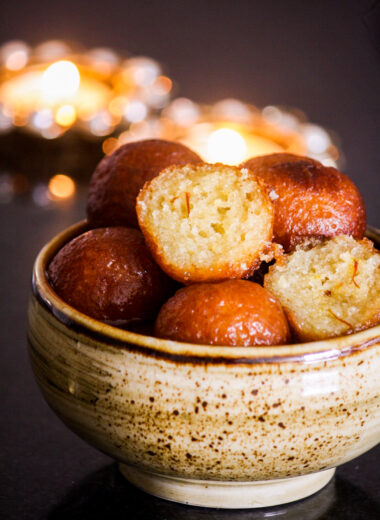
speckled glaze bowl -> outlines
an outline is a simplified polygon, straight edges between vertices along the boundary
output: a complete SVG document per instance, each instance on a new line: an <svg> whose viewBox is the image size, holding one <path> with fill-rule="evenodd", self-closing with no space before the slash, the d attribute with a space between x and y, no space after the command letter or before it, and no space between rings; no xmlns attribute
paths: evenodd
<svg viewBox="0 0 380 520"><path fill-rule="evenodd" d="M70 239L86 229L86 224L81 222L57 236L42 249L35 262L29 312L29 345L32 368L45 399L67 426L88 442L118 460L123 474L132 483L151 494L171 500L201 506L232 508L262 507L294 501L318 491L331 479L337 466L359 455L377 444L380 438L380 326L355 334L325 341L273 347L222 347L187 344L154 338L111 327L85 316L62 301L48 284L45 273L49 261L58 249ZM375 231L370 238L379 240L380 236Z"/></svg>

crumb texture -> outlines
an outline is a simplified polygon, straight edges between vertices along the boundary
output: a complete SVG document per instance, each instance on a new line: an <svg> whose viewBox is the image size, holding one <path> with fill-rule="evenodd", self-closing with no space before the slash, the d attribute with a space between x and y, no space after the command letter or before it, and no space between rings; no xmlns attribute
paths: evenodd
<svg viewBox="0 0 380 520"><path fill-rule="evenodd" d="M270 241L272 237L273 211L272 205L265 191L249 171L222 165L188 165L183 167L175 167L167 169L145 186L138 198L137 209L140 226L157 260L164 269L175 278L181 281L212 281L220 279L244 277L249 274L260 263L260 255L268 254L271 249Z"/></svg>
<svg viewBox="0 0 380 520"><path fill-rule="evenodd" d="M327 338L355 332L380 323L380 253L374 249L373 245L368 239L356 240L348 236L341 235L333 239L322 242L314 247L298 248L281 262L271 267L264 280L264 285L279 299L286 311L295 335L302 341Z"/></svg>

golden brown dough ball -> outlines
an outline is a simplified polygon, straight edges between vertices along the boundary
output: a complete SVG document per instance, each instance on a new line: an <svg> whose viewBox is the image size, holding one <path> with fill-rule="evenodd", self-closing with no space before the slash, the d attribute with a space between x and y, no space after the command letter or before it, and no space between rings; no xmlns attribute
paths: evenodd
<svg viewBox="0 0 380 520"><path fill-rule="evenodd" d="M110 155L105 157L99 164L93 174L90 182L87 205L87 214L89 222L92 227L117 226L138 227L135 208L137 196L144 183L157 175L160 171L168 166L202 162L201 158L187 147L179 143L156 139L150 139L128 143L120 147Z"/></svg>
<svg viewBox="0 0 380 520"><path fill-rule="evenodd" d="M286 251L290 251L305 238L316 237L331 237L343 234L351 235L355 238L362 238L366 228L366 216L364 203L358 189L348 177L334 168L324 166L319 162L310 158L283 153L254 157L242 164L265 182L270 197L275 206L274 235L274 240L282 245Z"/></svg>
<svg viewBox="0 0 380 520"><path fill-rule="evenodd" d="M179 290L164 304L159 313L155 325L155 334L159 337L178 341L201 344L232 346L270 345L285 344L289 339L289 330L286 318L280 304L267 290L255 283L244 280L230 280L224 282L209 284L194 284Z"/></svg>
<svg viewBox="0 0 380 520"><path fill-rule="evenodd" d="M137 199L137 212L140 226L149 247L158 264L173 278L183 283L205 282L247 277L259 266L262 260L271 260L274 249L271 242L273 225L273 206L268 197L265 190L248 170L220 164L198 165L174 166L165 170L144 186Z"/></svg>
<svg viewBox="0 0 380 520"><path fill-rule="evenodd" d="M48 278L53 288L64 301L83 313L98 320L119 324L127 323L132 320L145 320L154 319L160 306L174 290L174 282L167 277L153 261L141 234L138 230L119 227L113 228L101 228L89 231L75 238L68 243L55 255L48 268Z"/></svg>
<svg viewBox="0 0 380 520"><path fill-rule="evenodd" d="M269 268L269 273L265 275L264 286L277 297L283 306L294 334L300 341L317 340L352 333L375 325L380 322L380 253L374 249L372 242L367 239L356 240L351 237L342 235L325 241L309 249L299 246L291 255L286 255L278 262Z"/></svg>

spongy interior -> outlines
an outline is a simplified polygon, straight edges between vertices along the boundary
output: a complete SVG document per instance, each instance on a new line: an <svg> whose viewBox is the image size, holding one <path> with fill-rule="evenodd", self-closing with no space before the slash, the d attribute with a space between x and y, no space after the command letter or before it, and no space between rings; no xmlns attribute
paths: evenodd
<svg viewBox="0 0 380 520"><path fill-rule="evenodd" d="M299 249L289 256L287 266L274 268L266 278L265 284L280 300L284 307L291 310L299 325L306 333L316 337L330 337L350 332L357 329L365 322L380 311L380 256L367 245L350 237L342 235L308 250Z"/></svg>
<svg viewBox="0 0 380 520"><path fill-rule="evenodd" d="M271 212L268 208L268 203L256 181L247 170L240 170L220 165L204 165L195 167L189 166L173 169L153 187L146 202L150 209L146 216L149 226L153 229L166 257L170 258L172 262L184 269L196 265L201 267L219 264L236 263L237 259L244 263L244 259L250 258L268 237L268 230L271 226Z"/></svg>

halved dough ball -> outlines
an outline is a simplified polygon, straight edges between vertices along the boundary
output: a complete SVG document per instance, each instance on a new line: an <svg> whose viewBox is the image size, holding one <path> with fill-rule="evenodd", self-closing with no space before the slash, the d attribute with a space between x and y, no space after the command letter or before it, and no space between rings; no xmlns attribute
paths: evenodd
<svg viewBox="0 0 380 520"><path fill-rule="evenodd" d="M285 344L289 339L289 330L286 318L279 302L266 290L258 284L244 280L231 280L223 282L210 284L194 284L181 289L162 306L155 324L155 334L159 337L179 341L202 344L230 346L272 345Z"/></svg>
<svg viewBox="0 0 380 520"><path fill-rule="evenodd" d="M48 278L53 288L63 300L83 313L98 320L119 324L135 320L147 320L154 319L159 308L174 290L174 282L168 278L154 262L144 242L143 236L138 230L119 227L113 228L101 228L89 231L75 238L65 245L55 256L48 267Z"/></svg>
<svg viewBox="0 0 380 520"><path fill-rule="evenodd" d="M203 162L197 154L185 146L179 143L156 139L152 139L128 143L120 147L110 155L105 157L99 164L92 175L89 188L87 207L87 214L89 222L92 227L117 226L138 227L135 207L137 196L144 183L157 175L162 170L169 166Z"/></svg>
<svg viewBox="0 0 380 520"><path fill-rule="evenodd" d="M262 261L272 258L273 207L263 187L247 170L219 164L212 165L204 164L169 168L144 186L137 199L137 211L140 227L156 261L171 277L185 284L204 281L214 281L236 278L248 277Z"/></svg>
<svg viewBox="0 0 380 520"><path fill-rule="evenodd" d="M359 239L363 237L366 227L366 216L364 203L358 189L348 177L334 168L324 166L319 162L310 158L284 153L280 153L253 158L242 164L264 181L275 208L274 233L274 240L282 245L286 251L290 251L305 238L318 237L332 237L342 234L350 235Z"/></svg>
<svg viewBox="0 0 380 520"><path fill-rule="evenodd" d="M299 247L291 254L283 257L281 261L269 268L269 272L264 278L264 286L279 299L287 315L291 327L296 337L301 341L316 340L348 334L373 326L380 322L380 253L374 249L373 244L367 239L359 240L343 235L325 241L310 249Z"/></svg>

